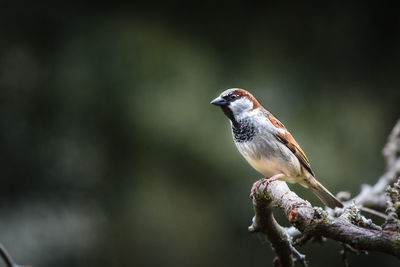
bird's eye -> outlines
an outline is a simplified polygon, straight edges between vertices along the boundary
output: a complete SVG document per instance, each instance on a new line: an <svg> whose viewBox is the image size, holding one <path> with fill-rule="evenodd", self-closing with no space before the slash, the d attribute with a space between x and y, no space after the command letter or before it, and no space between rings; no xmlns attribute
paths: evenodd
<svg viewBox="0 0 400 267"><path fill-rule="evenodd" d="M237 94L231 94L230 97L233 101L234 100L238 98L240 96Z"/></svg>

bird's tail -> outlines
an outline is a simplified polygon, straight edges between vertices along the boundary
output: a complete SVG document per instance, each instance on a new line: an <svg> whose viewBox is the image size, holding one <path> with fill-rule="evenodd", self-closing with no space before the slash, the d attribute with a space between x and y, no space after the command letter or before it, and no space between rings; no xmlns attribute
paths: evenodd
<svg viewBox="0 0 400 267"><path fill-rule="evenodd" d="M314 194L327 206L333 209L336 207L343 208L343 203L339 200L331 193L320 183L316 180L313 176L309 175L306 186L311 189Z"/></svg>

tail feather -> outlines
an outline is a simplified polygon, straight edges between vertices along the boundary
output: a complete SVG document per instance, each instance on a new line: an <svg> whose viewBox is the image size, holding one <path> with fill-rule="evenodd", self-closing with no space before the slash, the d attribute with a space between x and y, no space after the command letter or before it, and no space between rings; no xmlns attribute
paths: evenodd
<svg viewBox="0 0 400 267"><path fill-rule="evenodd" d="M339 200L331 193L320 183L313 177L309 175L307 183L307 187L311 189L314 194L327 206L333 209L336 207L343 208L343 203Z"/></svg>

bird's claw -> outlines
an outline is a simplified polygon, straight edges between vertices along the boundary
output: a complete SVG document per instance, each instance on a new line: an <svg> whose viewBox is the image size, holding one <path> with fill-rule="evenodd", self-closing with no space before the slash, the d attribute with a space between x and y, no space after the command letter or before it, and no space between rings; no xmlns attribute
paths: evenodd
<svg viewBox="0 0 400 267"><path fill-rule="evenodd" d="M251 189L250 198L253 198L259 189L261 185L265 185L264 189L269 182L268 179L268 177L264 177L257 181L253 184Z"/></svg>
<svg viewBox="0 0 400 267"><path fill-rule="evenodd" d="M264 187L263 191L271 182L273 182L279 180L283 177L284 177L284 174L280 173L270 177L265 177L255 182L252 187L250 195L250 198L253 198L255 194L256 194L262 184Z"/></svg>

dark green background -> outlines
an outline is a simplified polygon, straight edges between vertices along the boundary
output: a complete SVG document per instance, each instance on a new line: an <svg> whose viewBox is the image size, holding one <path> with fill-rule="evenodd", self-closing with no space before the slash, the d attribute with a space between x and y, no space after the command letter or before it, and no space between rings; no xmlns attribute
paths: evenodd
<svg viewBox="0 0 400 267"><path fill-rule="evenodd" d="M18 263L44 266L270 266L274 255L268 242L247 232L253 214L249 193L252 183L261 177L242 159L233 144L228 122L220 110L208 103L222 91L231 87L242 87L249 90L286 125L308 155L318 179L333 192L348 190L355 194L363 183L374 183L385 168L380 152L393 125L400 116L400 31L399 6L396 2L366 1L362 4L284 3L273 1L261 5L242 2L204 5L182 2L135 4L83 2L72 4L65 2L39 4L30 0L0 3L0 239ZM341 264L339 243L329 242L322 245L310 244L300 250L306 253L311 266L337 266ZM369 256L350 256L351 266L394 266L400 263L394 257L371 252ZM321 204L308 190L292 185L295 191L316 205ZM279 221L286 225L287 220L277 211Z"/></svg>

